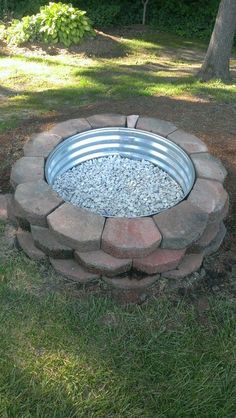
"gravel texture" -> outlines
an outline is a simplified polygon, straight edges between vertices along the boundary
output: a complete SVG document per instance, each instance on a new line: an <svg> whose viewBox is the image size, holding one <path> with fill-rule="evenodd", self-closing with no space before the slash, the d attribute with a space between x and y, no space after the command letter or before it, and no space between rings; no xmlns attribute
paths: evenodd
<svg viewBox="0 0 236 418"><path fill-rule="evenodd" d="M62 175L57 177L53 185L53 189L66 201L71 203L76 206L90 210L104 216L132 217L145 216L162 211L167 208L175 205L182 200L184 194L182 188L164 171L157 166L145 160L134 160L116 155L105 157L89 160L69 170Z"/></svg>

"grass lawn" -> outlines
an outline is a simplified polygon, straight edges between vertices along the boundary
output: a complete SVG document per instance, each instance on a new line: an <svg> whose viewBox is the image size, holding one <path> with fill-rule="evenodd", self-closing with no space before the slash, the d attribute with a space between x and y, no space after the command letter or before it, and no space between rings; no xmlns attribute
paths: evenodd
<svg viewBox="0 0 236 418"><path fill-rule="evenodd" d="M5 418L21 418L44 417L54 418L85 417L108 418L205 417L230 418L235 416L236 360L235 346L236 342L236 325L232 302L220 296L210 296L190 301L173 298L153 300L146 305L124 308L102 296L75 297L76 289L71 285L60 287L60 281L47 266L38 266L23 255L14 252L0 264L0 417Z"/></svg>
<svg viewBox="0 0 236 418"><path fill-rule="evenodd" d="M125 307L95 292L86 292L57 276L48 265L35 263L19 252L9 249L4 238L4 224L0 224L0 418L224 418L234 418L236 409L236 329L235 313L236 301L235 288L214 292L206 287L187 297L173 294L154 299L140 306ZM130 32L120 33L100 33L95 40L69 51L39 47L3 49L0 58L0 128L4 144L12 137L14 160L21 145L17 138L18 129L24 130L27 123L52 116L57 120L79 115L78 109L86 105L88 109L96 103L116 103L122 114L121 100L133 98L138 103L143 98L147 101L157 97L178 98L178 108L183 97L186 102L186 108L196 101L203 107L213 102L220 107L212 108L218 112L222 105L229 114L236 104L236 84L224 85L218 81L202 84L194 76L202 61L206 46L164 34ZM227 153L230 169L234 156L232 129L228 121L227 130L229 137ZM223 147L219 134L216 151L220 153ZM236 68L236 60L232 59L232 68ZM231 225L231 231L235 231L235 220ZM198 124L205 129L203 122Z"/></svg>
<svg viewBox="0 0 236 418"><path fill-rule="evenodd" d="M0 132L18 126L23 119L30 119L33 115L42 116L51 112L56 113L65 109L69 112L75 111L79 106L88 105L101 100L116 100L137 97L148 97L161 96L176 97L180 96L199 97L226 103L236 103L236 84L224 85L219 81L204 83L199 82L195 76L196 72L200 65L204 55L204 46L188 41L184 41L171 35L147 33L136 35L130 33L127 37L101 34L93 41L88 41L78 50L72 50L70 54L65 50L55 48L51 50L15 48L9 52L5 48L0 58L0 69L1 77L0 92L3 98L0 102ZM232 67L236 68L236 60L232 59Z"/></svg>

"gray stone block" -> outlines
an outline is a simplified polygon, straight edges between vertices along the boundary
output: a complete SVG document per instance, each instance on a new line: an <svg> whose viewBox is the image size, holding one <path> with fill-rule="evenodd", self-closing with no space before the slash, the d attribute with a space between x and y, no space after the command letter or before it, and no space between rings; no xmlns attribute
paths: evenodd
<svg viewBox="0 0 236 418"><path fill-rule="evenodd" d="M171 133L178 129L175 125L170 122L169 122L155 118L147 117L139 117L136 127L138 129L155 133L166 137Z"/></svg>
<svg viewBox="0 0 236 418"><path fill-rule="evenodd" d="M199 239L206 227L208 219L208 214L203 212L202 210L186 201L184 201L174 207L167 210L153 217L162 235L162 240L161 247L169 249L182 249L187 247Z"/></svg>
<svg viewBox="0 0 236 418"><path fill-rule="evenodd" d="M13 165L10 178L11 185L15 188L20 184L28 182L36 181L45 179L44 178L44 158L42 157L22 157L21 159L17 160L15 164Z"/></svg>
<svg viewBox="0 0 236 418"><path fill-rule="evenodd" d="M25 218L30 224L41 226L47 226L47 215L59 206L63 201L51 188L46 182L41 180L36 182L30 182L21 184L16 188L15 195L15 201L16 209L18 209L21 218Z"/></svg>
<svg viewBox="0 0 236 418"><path fill-rule="evenodd" d="M56 238L62 243L79 251L91 251L100 249L102 232L105 220L102 216L94 214L94 213L81 209L70 204L65 203L60 207L48 216L47 220L50 228Z"/></svg>

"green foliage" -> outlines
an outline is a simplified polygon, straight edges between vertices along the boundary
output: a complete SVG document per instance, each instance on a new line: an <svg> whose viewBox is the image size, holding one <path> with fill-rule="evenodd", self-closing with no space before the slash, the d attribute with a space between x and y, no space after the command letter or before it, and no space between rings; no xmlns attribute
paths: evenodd
<svg viewBox="0 0 236 418"><path fill-rule="evenodd" d="M220 0L184 0L149 0L147 11L147 24L150 24L157 29L175 33L182 36L204 38L209 38L213 27ZM87 11L87 15L92 21L95 26L100 27L129 25L141 23L143 6L141 0L64 0L64 3L72 2L73 6ZM14 17L18 18L29 14L34 14L38 12L39 7L46 4L47 0L11 0L0 0L0 18L4 14L14 13Z"/></svg>
<svg viewBox="0 0 236 418"><path fill-rule="evenodd" d="M219 0L210 0L207 2L200 0L181 0L168 0L167 2L159 1L160 8L152 6L151 10L149 6L149 22L153 26L159 29L171 32L181 36L190 37L196 37L201 39L205 39L210 37L214 24L219 2Z"/></svg>
<svg viewBox="0 0 236 418"><path fill-rule="evenodd" d="M46 6L42 6L38 14L30 16L26 16L19 20L14 19L11 23L5 30L4 36L7 42L19 45L25 42L41 41L50 44L54 44L61 43L67 47L73 44L78 44L85 35L93 33L89 19L85 16L86 12L75 8L71 4L55 3L51 2Z"/></svg>
<svg viewBox="0 0 236 418"><path fill-rule="evenodd" d="M3 33L3 38L5 38L7 42L6 43L19 45L24 43L28 41L34 41L36 37L36 27L35 16L29 17L31 16L27 16L25 17L24 17L20 20L14 19L11 23L9 27L7 27Z"/></svg>
<svg viewBox="0 0 236 418"><path fill-rule="evenodd" d="M220 0L184 0L149 0L147 11L147 23L159 30L170 32L183 36L205 39L209 38L213 27ZM87 11L87 15L92 21L95 26L100 27L129 25L141 23L143 6L141 0L65 0L64 3L72 2L73 6ZM6 17L12 14L16 18L37 13L39 7L46 4L47 0L11 0L0 0L0 18Z"/></svg>
<svg viewBox="0 0 236 418"><path fill-rule="evenodd" d="M117 4L102 4L98 3L100 4L94 4L93 7L89 6L88 13L94 25L94 26L101 27L107 27L113 25L117 20L117 18L120 12L120 6Z"/></svg>
<svg viewBox="0 0 236 418"><path fill-rule="evenodd" d="M73 3L86 10L94 25L99 27L116 26L135 24L141 23L143 6L141 0L111 0L113 1L105 0L102 1L98 0L73 0ZM151 0L155 2L158 0Z"/></svg>
<svg viewBox="0 0 236 418"><path fill-rule="evenodd" d="M213 27L220 0L189 0L149 0L147 11L147 23L158 30L162 30L168 32L172 32L181 36L194 37L204 39L209 38ZM74 0L74 3L87 10L89 16L94 22L95 26L118 26L136 24L141 24L143 7L141 0L112 0L114 1L105 0L102 2L99 0ZM110 13L110 8L119 6L119 12L115 14ZM107 10L110 14L108 23L107 20L103 21L103 17Z"/></svg>
<svg viewBox="0 0 236 418"><path fill-rule="evenodd" d="M42 40L48 43L56 43L60 42L67 46L74 44L78 44L83 37L87 34L92 32L91 25L89 19L85 16L86 12L75 8L70 4L68 5L60 2L58 3L49 3L49 6L45 6L40 8L40 12L37 16L37 24L39 28L39 32L42 36Z"/></svg>
<svg viewBox="0 0 236 418"><path fill-rule="evenodd" d="M10 21L13 17L18 19L24 16L29 15L36 14L39 10L42 5L47 4L48 4L48 0L33 0L35 1L27 0L0 0L0 18L5 20L6 21Z"/></svg>
<svg viewBox="0 0 236 418"><path fill-rule="evenodd" d="M5 25L4 24L0 24L0 40L4 39L5 27Z"/></svg>

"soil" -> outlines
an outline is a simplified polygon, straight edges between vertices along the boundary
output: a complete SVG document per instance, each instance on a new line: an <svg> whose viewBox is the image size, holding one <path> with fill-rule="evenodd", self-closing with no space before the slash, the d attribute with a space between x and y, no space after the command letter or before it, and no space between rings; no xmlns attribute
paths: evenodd
<svg viewBox="0 0 236 418"><path fill-rule="evenodd" d="M135 114L151 116L170 121L188 132L196 135L206 143L210 153L221 159L229 174L224 185L230 195L230 210L226 221L227 235L219 251L206 259L204 263L206 273L205 287L213 292L218 291L225 292L236 298L236 181L236 105L220 103L199 98L182 97L142 97L138 102L136 98L126 100L112 100L103 101L87 106L80 107L73 115L67 108L56 114L49 114L47 117L23 121L20 127L0 135L0 193L5 193L11 191L9 180L11 166L22 154L23 145L33 133L46 130L54 123L71 118L82 117L100 113L110 113ZM113 42L111 37L108 42Z"/></svg>

